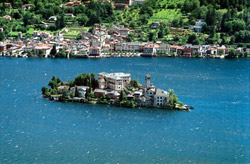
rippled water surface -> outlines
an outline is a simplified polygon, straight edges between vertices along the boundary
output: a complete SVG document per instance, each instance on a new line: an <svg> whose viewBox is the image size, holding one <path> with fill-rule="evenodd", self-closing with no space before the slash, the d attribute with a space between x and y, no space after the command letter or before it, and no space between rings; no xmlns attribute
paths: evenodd
<svg viewBox="0 0 250 164"><path fill-rule="evenodd" d="M63 59L32 59L10 58L0 58L0 163L61 163L103 163L112 164L117 163L121 164L136 163L205 163L250 163L250 108L249 91L250 59L228 60L168 58L114 58L93 60ZM143 84L145 74L150 73L154 85L165 90L173 88L181 101L196 108L192 112L158 110L152 109L132 109L112 107L107 106L52 102L42 98L40 88L47 84L53 74L65 81L72 79L81 72L103 72L130 72L133 78L137 78Z"/></svg>

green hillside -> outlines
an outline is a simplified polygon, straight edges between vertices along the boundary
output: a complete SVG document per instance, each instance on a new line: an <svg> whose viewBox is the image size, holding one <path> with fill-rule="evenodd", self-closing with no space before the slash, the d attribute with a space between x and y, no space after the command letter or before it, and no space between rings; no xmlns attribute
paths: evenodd
<svg viewBox="0 0 250 164"><path fill-rule="evenodd" d="M82 4L70 7L64 7L68 0L1 0L4 2L0 4L0 28L4 28L4 32L0 32L0 40L4 40L7 36L16 36L17 32L23 32L24 36L29 37L34 30L41 31L48 31L54 34L66 27L70 29L66 34L75 38L80 34L78 27L87 27L84 29L91 29L95 23L100 23L108 26L115 23L123 24L124 26L135 30L135 33L129 36L128 41L132 41L136 40L143 41L154 41L158 40L175 44L191 43L196 44L246 44L250 42L250 0L160 0L146 0L142 6L132 6L123 10L116 10L109 2L101 3L97 0L93 0L89 4L86 0L82 0ZM200 18L206 22L202 29L202 33L193 33L188 29L196 23ZM149 28L152 22L161 22L161 27L154 29ZM22 10L24 4L33 4L29 9ZM49 21L50 16L55 16L59 19L55 21ZM8 15L13 19L10 22L2 17ZM11 3L11 7L5 4L7 2ZM67 14L73 14L73 17L68 17ZM44 23L49 23L45 27Z"/></svg>

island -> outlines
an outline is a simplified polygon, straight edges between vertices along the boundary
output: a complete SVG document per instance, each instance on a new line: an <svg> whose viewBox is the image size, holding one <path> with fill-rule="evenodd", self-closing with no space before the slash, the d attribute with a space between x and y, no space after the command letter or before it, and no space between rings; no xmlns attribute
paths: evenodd
<svg viewBox="0 0 250 164"><path fill-rule="evenodd" d="M62 82L60 79L53 76L49 84L50 88L44 86L42 89L42 93L44 97L54 101L75 102L83 103L100 104L104 104L113 105L121 107L138 108L144 107L149 108L157 108L175 110L188 110L193 107L186 105L179 101L177 96L172 89L165 91L154 86L151 82L151 77L148 73L145 77L145 84L143 85L139 83L137 79L131 80L131 75L128 73L110 73L102 72L98 74L98 78L95 78L95 73L86 73L80 74L73 80L66 82Z"/></svg>

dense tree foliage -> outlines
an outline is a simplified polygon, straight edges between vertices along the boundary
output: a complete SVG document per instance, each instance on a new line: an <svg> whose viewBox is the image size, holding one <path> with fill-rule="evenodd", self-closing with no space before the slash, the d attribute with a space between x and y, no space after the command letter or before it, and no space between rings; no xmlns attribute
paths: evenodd
<svg viewBox="0 0 250 164"><path fill-rule="evenodd" d="M93 90L96 88L98 88L98 81L99 80L95 79L95 73L88 74L84 73L82 74L80 74L75 78L74 83L75 85L80 86L90 86L88 87L93 88Z"/></svg>

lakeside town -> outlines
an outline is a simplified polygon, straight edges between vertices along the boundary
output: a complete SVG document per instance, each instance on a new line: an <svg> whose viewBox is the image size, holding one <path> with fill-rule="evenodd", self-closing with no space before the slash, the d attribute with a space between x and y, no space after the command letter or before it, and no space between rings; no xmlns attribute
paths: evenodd
<svg viewBox="0 0 250 164"><path fill-rule="evenodd" d="M75 58L108 57L137 57L141 56L146 57L155 57L159 56L174 57L209 57L213 58L238 57L249 57L250 52L250 48L245 48L239 47L235 50L229 46L219 45L194 45L190 44L182 45L171 45L160 42L162 41L150 42L141 42L137 41L133 42L127 42L126 39L130 33L134 33L134 30L127 28L122 25L117 24L111 25L108 29L105 25L95 24L92 32L82 32L81 36L78 40L64 39L64 36L59 32L57 36L54 36L48 32L42 32L34 31L32 38L26 38L22 36L22 32L18 32L18 39L14 41L8 40L0 43L0 55L8 57L56 57ZM159 22L154 22L154 26L159 26Z"/></svg>
<svg viewBox="0 0 250 164"><path fill-rule="evenodd" d="M95 77L95 73L87 74L81 74L76 77L73 81L66 82L62 82L60 79L53 76L51 80L48 85L52 88L47 88L45 85L42 89L42 93L44 97L54 101L64 101L71 102L88 103L95 104L97 103L102 104L113 105L121 107L137 108L141 107L156 108L168 109L181 110L189 110L194 108L186 105L179 101L176 95L172 89L169 89L169 91L165 91L154 86L151 82L151 77L148 73L145 77L145 85L139 84L138 79L131 80L131 75L128 73L110 73L102 72L98 74L97 80Z"/></svg>
<svg viewBox="0 0 250 164"><path fill-rule="evenodd" d="M141 56L146 57L172 57L229 58L250 57L250 46L247 45L249 36L247 32L250 22L247 8L243 11L243 6L236 11L229 9L220 14L221 10L215 11L206 4L196 4L192 1L178 2L154 2L150 0L119 0L79 1L71 0L68 2L47 2L44 4L26 1L22 3L5 2L0 5L2 9L0 20L0 56L13 57L43 57L78 58L121 57L137 57ZM169 14L174 13L173 7L183 16L177 20L173 18L161 21L153 21L158 19L154 14L163 11ZM133 20L133 11L137 12L139 11L140 20ZM241 19L245 22L233 22L234 25L227 27L232 19ZM218 25L222 16L226 18L221 22L225 24ZM53 7L55 11L44 8L47 6ZM239 17L242 10L246 18ZM196 8L195 13L187 6ZM99 15L93 14L100 11L96 8L101 8ZM236 30L241 30L242 34L238 34ZM221 8L225 8L224 4L220 4ZM234 30L236 36L231 36ZM221 17L213 17L221 14ZM207 11L209 8L213 13ZM205 13L201 13L204 8Z"/></svg>

